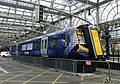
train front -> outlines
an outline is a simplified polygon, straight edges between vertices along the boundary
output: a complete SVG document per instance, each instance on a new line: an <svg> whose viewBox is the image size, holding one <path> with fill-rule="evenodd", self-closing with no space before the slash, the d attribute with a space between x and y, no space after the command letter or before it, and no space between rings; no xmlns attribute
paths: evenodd
<svg viewBox="0 0 120 84"><path fill-rule="evenodd" d="M71 42L71 45L72 49L71 47L70 51L68 55L68 58L70 58L82 60L88 60L88 59L90 60L99 59L103 60L104 58L102 49L98 33L97 29L93 26L87 25L81 25L74 29L74 33L72 37L73 37Z"/></svg>

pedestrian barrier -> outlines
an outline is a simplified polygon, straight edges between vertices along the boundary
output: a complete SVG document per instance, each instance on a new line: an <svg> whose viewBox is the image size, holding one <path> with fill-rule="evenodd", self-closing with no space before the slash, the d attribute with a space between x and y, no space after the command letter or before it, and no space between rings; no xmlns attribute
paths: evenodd
<svg viewBox="0 0 120 84"><path fill-rule="evenodd" d="M77 75L79 73L92 73L98 71L102 72L107 74L106 78L103 80L103 84L113 84L113 80L112 82L113 79L118 79L119 81L120 77L120 64L118 63L114 63L107 61L91 60L76 60L70 59L54 58L44 58L40 57L24 56L12 56L12 58L13 60L18 61L22 63L31 64L35 66L47 68L52 68L56 70L67 71L65 72L75 73Z"/></svg>

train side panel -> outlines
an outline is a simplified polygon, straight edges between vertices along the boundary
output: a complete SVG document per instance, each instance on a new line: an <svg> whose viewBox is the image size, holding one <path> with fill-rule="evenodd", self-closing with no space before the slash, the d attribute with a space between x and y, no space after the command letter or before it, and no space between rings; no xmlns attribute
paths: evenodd
<svg viewBox="0 0 120 84"><path fill-rule="evenodd" d="M64 48L64 42L63 38L64 40L64 35L62 34L57 34L55 35L49 36L48 39L49 39L48 42L48 56L51 57L60 57L64 56L64 52L63 54Z"/></svg>
<svg viewBox="0 0 120 84"><path fill-rule="evenodd" d="M102 49L100 47L99 49L97 45L99 42L99 46L101 45L99 39L99 37L95 28L95 31L94 28L89 28L88 25L83 25L76 28L71 28L67 29L52 33L38 37L28 40L21 42L18 43L18 47L15 47L15 45L11 46L11 53L15 55L17 55L15 50L18 50L18 56L27 56L44 57L51 57L62 58L66 58L82 60L94 59L98 57L96 56L99 55L101 56L97 56L101 58L104 56L100 53L102 53ZM98 50L101 49L101 51ZM97 50L98 52L95 51ZM98 39L95 39L96 38ZM15 49L16 48L18 49Z"/></svg>
<svg viewBox="0 0 120 84"><path fill-rule="evenodd" d="M34 56L41 57L40 49L41 45L40 46L41 42L41 39L36 39L28 41L18 44L18 55L21 56Z"/></svg>
<svg viewBox="0 0 120 84"><path fill-rule="evenodd" d="M63 58L67 57L68 54L66 55L65 53L69 53L69 48L68 50L69 46L68 46L70 42L70 33L71 29L61 32L57 33L53 35L48 36L48 56L51 57L56 57L60 58L61 57L65 57Z"/></svg>

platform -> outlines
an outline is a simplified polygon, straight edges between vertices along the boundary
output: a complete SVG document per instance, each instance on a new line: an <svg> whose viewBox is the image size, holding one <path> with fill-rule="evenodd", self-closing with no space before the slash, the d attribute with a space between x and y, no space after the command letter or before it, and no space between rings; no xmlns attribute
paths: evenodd
<svg viewBox="0 0 120 84"><path fill-rule="evenodd" d="M48 69L45 69L41 67L37 67L30 65L25 65L18 62L16 62L12 60L9 58L1 58L0 56L0 68L1 66L0 73L0 84L103 84L104 79L109 76L108 75L108 74L101 72L95 72L91 74L90 73L82 74L84 73L79 73L79 76L75 76L74 74L70 74L58 71L53 70L46 68ZM118 83L120 82L115 80L115 84L120 84Z"/></svg>

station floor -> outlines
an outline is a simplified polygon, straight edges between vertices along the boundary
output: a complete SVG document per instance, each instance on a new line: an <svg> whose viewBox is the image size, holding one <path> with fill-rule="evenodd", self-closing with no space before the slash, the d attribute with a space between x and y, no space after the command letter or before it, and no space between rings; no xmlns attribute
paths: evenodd
<svg viewBox="0 0 120 84"><path fill-rule="evenodd" d="M108 75L109 74L98 72L84 74L80 73L78 75L80 76L76 76L72 74L70 74L63 72L53 70L46 68L47 69L40 67L34 67L36 66L22 64L18 62L13 61L11 58L4 58L0 57L0 84L109 84L107 83L103 83L106 77L107 79ZM120 84L119 82L120 82L120 81L113 81L116 82L113 84Z"/></svg>

